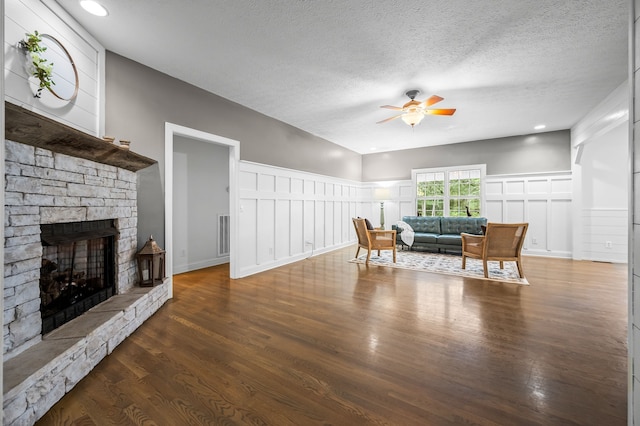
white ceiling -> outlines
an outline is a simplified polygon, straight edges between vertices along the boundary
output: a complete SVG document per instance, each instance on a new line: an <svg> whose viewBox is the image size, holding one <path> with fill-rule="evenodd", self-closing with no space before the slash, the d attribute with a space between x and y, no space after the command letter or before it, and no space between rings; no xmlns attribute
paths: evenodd
<svg viewBox="0 0 640 426"><path fill-rule="evenodd" d="M362 154L531 133L535 124L547 124L546 131L572 128L575 123L627 78L628 0L471 0L260 0L100 0L110 13L105 19L89 15L79 7L79 0L57 0L59 4L81 23L105 48L165 73ZM375 123L395 113L378 107L387 103L400 106L409 100L403 94L410 89L421 89L420 101L434 93L445 99L434 107L458 109L454 116L428 116L413 130L399 119L381 125Z"/></svg>

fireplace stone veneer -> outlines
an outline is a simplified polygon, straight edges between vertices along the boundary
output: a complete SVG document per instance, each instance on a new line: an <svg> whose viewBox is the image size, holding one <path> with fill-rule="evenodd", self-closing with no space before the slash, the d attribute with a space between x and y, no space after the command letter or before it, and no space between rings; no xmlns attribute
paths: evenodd
<svg viewBox="0 0 640 426"><path fill-rule="evenodd" d="M115 219L119 234L116 241L116 294L126 293L134 286L136 273L135 258L137 238L136 173L130 171L6 140L5 175L5 269L4 320L3 332L5 361L41 340L41 330L39 281L42 258L42 249L40 225L47 224L111 219Z"/></svg>
<svg viewBox="0 0 640 426"><path fill-rule="evenodd" d="M5 259L3 340L4 344L4 424L32 424L168 299L167 283L150 289L142 289L136 286L137 205L136 172L21 143L5 140ZM41 335L40 291L39 281L43 250L40 224L114 219L118 232L115 243L115 296L45 336Z"/></svg>

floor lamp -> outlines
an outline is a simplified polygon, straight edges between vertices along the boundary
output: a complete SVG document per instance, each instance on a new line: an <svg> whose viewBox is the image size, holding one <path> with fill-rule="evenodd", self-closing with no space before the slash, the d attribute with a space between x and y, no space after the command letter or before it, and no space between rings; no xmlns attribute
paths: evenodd
<svg viewBox="0 0 640 426"><path fill-rule="evenodd" d="M380 229L385 229L384 226L385 221L384 214L384 202L389 199L390 193L389 189L380 187L374 189L374 199L380 203Z"/></svg>

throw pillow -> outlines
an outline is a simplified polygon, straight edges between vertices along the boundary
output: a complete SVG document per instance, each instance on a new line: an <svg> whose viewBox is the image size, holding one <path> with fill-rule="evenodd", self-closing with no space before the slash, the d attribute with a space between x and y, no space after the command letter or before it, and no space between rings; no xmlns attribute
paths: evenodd
<svg viewBox="0 0 640 426"><path fill-rule="evenodd" d="M374 228L370 221L368 220L370 219L365 218L365 220L366 226L368 230L373 230Z"/></svg>
<svg viewBox="0 0 640 426"><path fill-rule="evenodd" d="M373 230L374 228L369 219L365 218L364 218L367 230ZM358 217L358 219L361 219L361 217Z"/></svg>

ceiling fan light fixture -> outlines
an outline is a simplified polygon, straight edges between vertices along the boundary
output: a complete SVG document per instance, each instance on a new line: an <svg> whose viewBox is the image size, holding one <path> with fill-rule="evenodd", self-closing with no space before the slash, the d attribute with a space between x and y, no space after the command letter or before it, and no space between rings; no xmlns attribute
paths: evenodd
<svg viewBox="0 0 640 426"><path fill-rule="evenodd" d="M414 110L408 112L401 116L401 118L406 124L411 126L412 127L419 124L424 117L424 115L422 111Z"/></svg>
<svg viewBox="0 0 640 426"><path fill-rule="evenodd" d="M384 105L380 107L383 108L401 112L401 113L377 122L377 124L381 124L401 118L405 123L413 128L422 121L425 115L441 115L450 116L454 114L457 109L449 108L446 109L430 108L429 107L443 100L444 98L434 95L423 101L414 100L415 98L420 92L417 90L411 90L406 92L406 95L411 99L401 107L390 105Z"/></svg>

